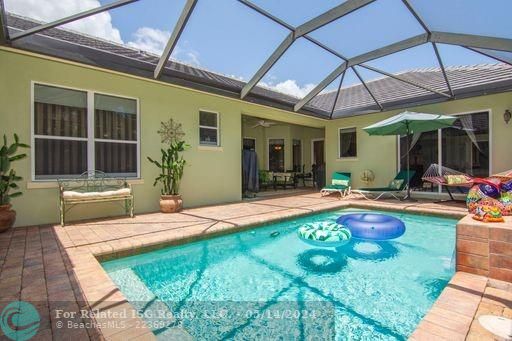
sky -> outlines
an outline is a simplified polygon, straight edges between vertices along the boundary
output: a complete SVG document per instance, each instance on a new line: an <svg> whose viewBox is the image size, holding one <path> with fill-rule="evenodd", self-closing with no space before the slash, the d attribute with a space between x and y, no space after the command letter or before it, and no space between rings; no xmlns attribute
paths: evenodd
<svg viewBox="0 0 512 341"><path fill-rule="evenodd" d="M199 0L171 58L229 76L248 81L286 36L290 32L235 0ZM70 23L64 27L160 55L185 4L185 0L140 0L131 4ZM400 0L379 0L311 33L310 35L345 56L351 57L424 32L421 27ZM485 35L512 38L512 26L510 18L512 11L512 0L411 0L412 4L421 15L432 30ZM300 37L265 76L259 84L301 98L343 61ZM115 0L4 0L7 11L47 22L108 3ZM297 26L345 1L343 0L251 0L257 5L292 25ZM418 68L437 67L438 63L431 44L427 44L368 62L372 66L388 72L397 72ZM496 61L461 47L438 44L445 66L492 63ZM360 83L357 78L351 70L345 75L343 87ZM364 80L371 80L382 76L373 72L357 68ZM339 79L328 86L326 91L335 90L339 83Z"/></svg>

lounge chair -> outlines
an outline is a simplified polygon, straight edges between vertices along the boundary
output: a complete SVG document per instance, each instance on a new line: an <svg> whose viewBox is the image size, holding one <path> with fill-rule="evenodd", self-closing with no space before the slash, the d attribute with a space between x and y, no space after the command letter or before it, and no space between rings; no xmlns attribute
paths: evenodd
<svg viewBox="0 0 512 341"><path fill-rule="evenodd" d="M341 172L334 172L332 175L332 181L331 185L328 185L322 188L320 192L322 196L333 193L339 193L342 197L350 194L351 190L351 173Z"/></svg>
<svg viewBox="0 0 512 341"><path fill-rule="evenodd" d="M405 170L401 170L396 176L390 183L389 187L375 188L363 188L352 190L352 193L361 194L365 199L372 200L377 200L384 196L388 195L393 197L398 200L402 199L404 193L407 189L409 182L415 174L415 170L410 170L409 173Z"/></svg>

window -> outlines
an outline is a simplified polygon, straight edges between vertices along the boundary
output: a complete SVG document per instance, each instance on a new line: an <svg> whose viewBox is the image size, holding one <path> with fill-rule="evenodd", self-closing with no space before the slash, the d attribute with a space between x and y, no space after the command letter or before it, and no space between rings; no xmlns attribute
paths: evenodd
<svg viewBox="0 0 512 341"><path fill-rule="evenodd" d="M284 165L285 161L284 154L284 139L269 139L268 147L269 149L269 158L268 163L270 171L279 172L284 172Z"/></svg>
<svg viewBox="0 0 512 341"><path fill-rule="evenodd" d="M198 144L208 146L219 146L219 130L218 113L202 111L200 111L199 116L199 130L200 140Z"/></svg>
<svg viewBox="0 0 512 341"><path fill-rule="evenodd" d="M339 129L339 158L353 158L357 157L357 147L356 128L348 128L344 129Z"/></svg>
<svg viewBox="0 0 512 341"><path fill-rule="evenodd" d="M139 168L138 127L137 100L94 93L89 91L72 90L48 85L34 84L33 140L34 150L33 156L34 170L33 180L44 180L75 177L86 171L99 170L112 176L137 177Z"/></svg>
<svg viewBox="0 0 512 341"><path fill-rule="evenodd" d="M296 172L301 172L303 171L302 162L302 147L301 140L299 139L293 139L292 159L293 165L293 170Z"/></svg>

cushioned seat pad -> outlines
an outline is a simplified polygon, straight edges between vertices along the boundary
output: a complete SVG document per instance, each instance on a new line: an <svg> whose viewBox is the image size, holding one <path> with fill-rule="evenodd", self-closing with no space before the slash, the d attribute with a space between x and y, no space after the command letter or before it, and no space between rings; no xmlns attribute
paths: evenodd
<svg viewBox="0 0 512 341"><path fill-rule="evenodd" d="M121 189L108 191L98 192L87 192L67 191L63 191L63 199L93 199L123 197L131 195L131 190L128 188L123 188Z"/></svg>

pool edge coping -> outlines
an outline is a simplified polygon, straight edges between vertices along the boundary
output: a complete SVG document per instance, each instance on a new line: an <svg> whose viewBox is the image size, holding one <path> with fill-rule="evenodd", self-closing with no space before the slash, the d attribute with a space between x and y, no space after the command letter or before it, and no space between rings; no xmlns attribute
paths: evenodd
<svg viewBox="0 0 512 341"><path fill-rule="evenodd" d="M465 217L466 213L454 211L440 211L435 209L410 206L411 207L398 207L388 203L378 202L353 202L341 200L331 202L328 206L311 209L300 209L281 217L266 219L245 224L236 225L211 232L195 234L182 238L170 237L157 241L136 246L119 244L117 249L105 250L99 245L89 244L63 248L74 265L72 271L81 290L85 294L87 306L101 309L101 302L94 298L99 297L104 298L106 293L115 291L115 295L111 296L109 303L118 302L114 309L127 309L132 312L136 312L135 308L131 305L122 292L118 289L102 266L101 262L153 251L170 246L175 246L219 236L240 232L257 226L263 227L269 224L292 219L298 217L345 208L374 209L396 212L403 212L421 215L426 215L458 219ZM127 327L116 331L106 328L97 327L108 340L126 339L128 334L131 340L154 340L155 336L143 319L135 314L131 319ZM102 278L99 285L92 285L91 278L95 282ZM108 318L102 322L109 322ZM108 305L105 309L111 309ZM81 279L82 275L86 277ZM98 324L102 323L101 319Z"/></svg>

